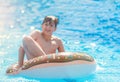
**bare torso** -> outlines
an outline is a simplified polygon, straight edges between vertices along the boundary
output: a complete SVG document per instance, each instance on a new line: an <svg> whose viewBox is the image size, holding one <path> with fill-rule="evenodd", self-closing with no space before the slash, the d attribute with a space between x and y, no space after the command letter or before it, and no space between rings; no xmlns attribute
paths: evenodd
<svg viewBox="0 0 120 82"><path fill-rule="evenodd" d="M39 38L36 39L36 42L40 45L38 46L42 46L41 47L46 54L55 53L59 45L56 39L58 38L53 38L49 41L46 41L41 35L37 37Z"/></svg>
<svg viewBox="0 0 120 82"><path fill-rule="evenodd" d="M57 49L58 51L59 49L59 48L61 40L58 38L54 36L52 36L50 40L45 40L45 39L40 31L36 31L32 36L33 38L43 50L46 54L48 54L55 53Z"/></svg>

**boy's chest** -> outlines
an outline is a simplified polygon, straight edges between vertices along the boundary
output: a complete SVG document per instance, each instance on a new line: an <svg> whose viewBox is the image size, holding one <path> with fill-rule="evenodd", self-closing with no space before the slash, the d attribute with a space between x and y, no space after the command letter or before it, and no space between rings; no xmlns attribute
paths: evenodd
<svg viewBox="0 0 120 82"><path fill-rule="evenodd" d="M56 49L58 48L58 44L57 41L54 40L50 41L38 40L37 42L41 47L47 54L51 53L55 53Z"/></svg>

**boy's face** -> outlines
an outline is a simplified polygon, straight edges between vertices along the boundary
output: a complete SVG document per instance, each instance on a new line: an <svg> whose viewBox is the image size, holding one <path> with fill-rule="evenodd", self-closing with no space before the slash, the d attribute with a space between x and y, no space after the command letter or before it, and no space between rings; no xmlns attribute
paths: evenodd
<svg viewBox="0 0 120 82"><path fill-rule="evenodd" d="M53 22L46 22L42 24L42 31L47 35L52 35L52 33L56 30L55 23Z"/></svg>

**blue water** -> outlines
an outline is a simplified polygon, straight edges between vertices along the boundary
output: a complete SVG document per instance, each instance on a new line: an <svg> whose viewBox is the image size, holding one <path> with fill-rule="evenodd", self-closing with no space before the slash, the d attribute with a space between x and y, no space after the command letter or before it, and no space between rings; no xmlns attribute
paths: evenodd
<svg viewBox="0 0 120 82"><path fill-rule="evenodd" d="M0 82L119 82L120 80L120 26L120 0L0 0ZM98 67L95 73L87 77L80 78L76 79L66 79L68 80L60 79L37 79L21 77L10 77L5 74L7 67L14 63L16 63L18 59L18 49L21 43L22 37L25 34L29 35L28 34L35 29L41 30L41 25L43 18L48 15L54 15L58 17L59 17L60 22L58 26L57 30L54 34L62 39L65 47L66 52L67 51L81 52L85 52L89 54L94 57L97 62Z"/></svg>

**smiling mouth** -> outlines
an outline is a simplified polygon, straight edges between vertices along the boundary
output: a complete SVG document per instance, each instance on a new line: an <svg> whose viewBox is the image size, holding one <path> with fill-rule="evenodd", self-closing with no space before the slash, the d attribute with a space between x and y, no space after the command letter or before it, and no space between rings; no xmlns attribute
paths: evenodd
<svg viewBox="0 0 120 82"><path fill-rule="evenodd" d="M47 32L52 32L49 30L47 30Z"/></svg>

